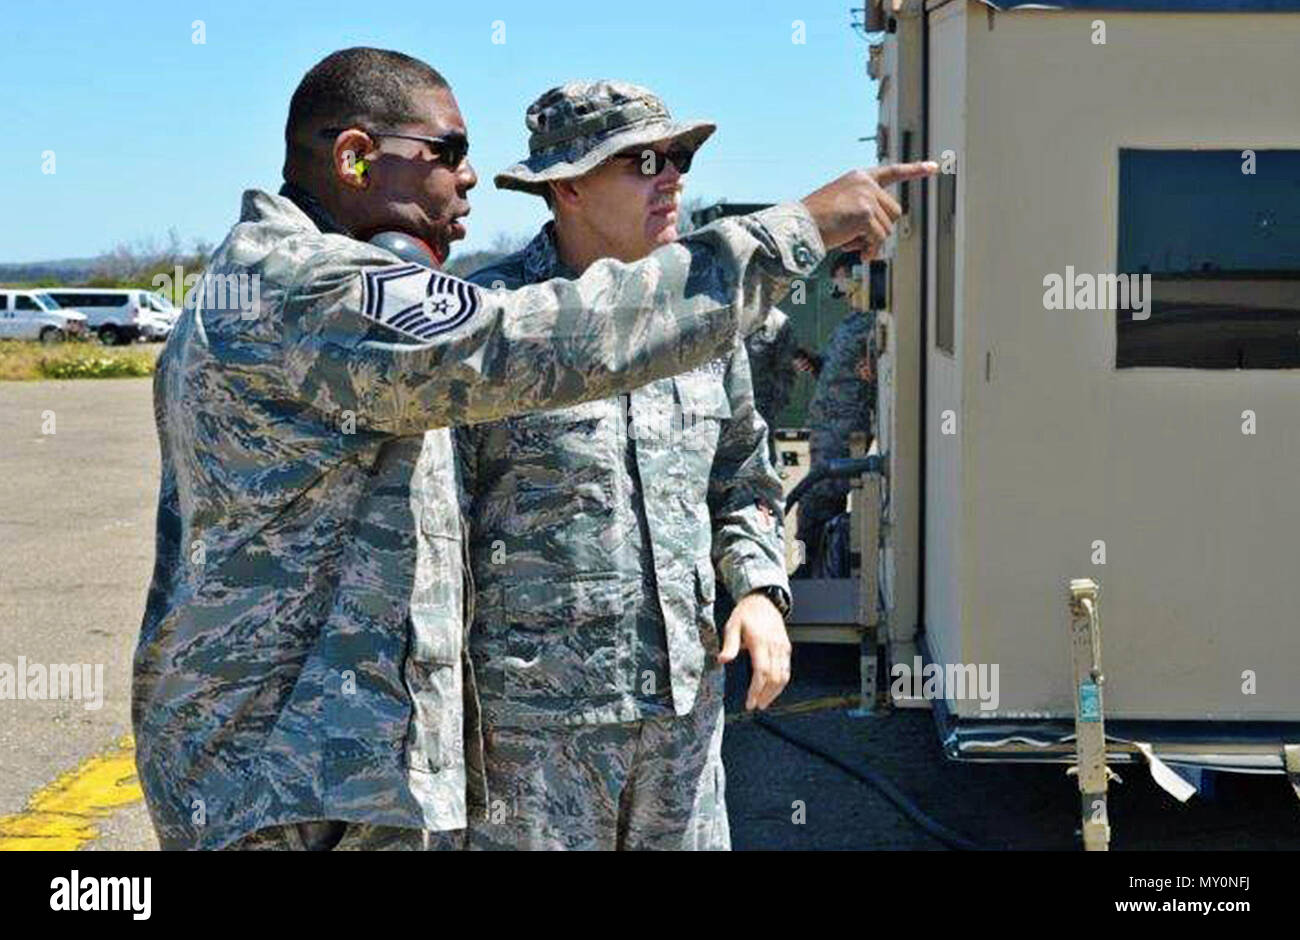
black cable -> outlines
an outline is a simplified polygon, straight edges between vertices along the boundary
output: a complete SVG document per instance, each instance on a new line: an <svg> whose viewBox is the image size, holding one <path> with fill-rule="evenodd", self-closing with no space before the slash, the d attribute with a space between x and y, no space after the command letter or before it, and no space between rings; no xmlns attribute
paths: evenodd
<svg viewBox="0 0 1300 940"><path fill-rule="evenodd" d="M865 768L856 768L823 749L800 738L781 728L769 718L761 714L755 714L753 722L788 743L823 760L858 780L874 787L883 795L911 821L933 838L950 849L961 851L990 851L990 848L980 845L948 828L930 817L891 782L879 773Z"/></svg>
<svg viewBox="0 0 1300 940"><path fill-rule="evenodd" d="M886 454L874 454L863 457L853 458L831 458L810 469L809 473L785 496L787 516L811 487L827 479L848 479L867 473L883 474L888 456Z"/></svg>

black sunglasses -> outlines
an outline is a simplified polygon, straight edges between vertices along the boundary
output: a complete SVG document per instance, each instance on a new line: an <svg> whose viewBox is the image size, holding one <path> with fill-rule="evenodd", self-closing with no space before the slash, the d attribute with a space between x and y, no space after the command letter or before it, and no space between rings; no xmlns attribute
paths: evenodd
<svg viewBox="0 0 1300 940"><path fill-rule="evenodd" d="M428 144L434 150L436 161L448 169L454 171L460 168L469 153L469 143L467 136L458 132L454 132L438 137L416 135L394 132L373 131L363 128L356 128L374 138L385 137L412 140ZM348 128L324 128L318 133L322 136L334 137Z"/></svg>
<svg viewBox="0 0 1300 940"><path fill-rule="evenodd" d="M657 176L663 173L669 163L673 164L682 175L689 172L695 151L688 148L675 148L663 154L653 150L632 151L615 154L611 159L630 160L640 161L642 165L641 172L648 176Z"/></svg>

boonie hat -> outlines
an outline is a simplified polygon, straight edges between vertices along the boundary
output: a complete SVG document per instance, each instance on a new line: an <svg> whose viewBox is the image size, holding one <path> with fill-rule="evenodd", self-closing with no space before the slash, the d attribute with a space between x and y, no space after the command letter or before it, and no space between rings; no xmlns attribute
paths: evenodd
<svg viewBox="0 0 1300 940"><path fill-rule="evenodd" d="M675 122L660 98L642 86L614 80L572 81L547 91L529 106L524 120L530 133L528 158L495 175L494 183L500 189L514 189L541 195L549 181L577 177L587 173L617 153L636 146L676 140L695 150L716 131L716 124L707 121Z"/></svg>

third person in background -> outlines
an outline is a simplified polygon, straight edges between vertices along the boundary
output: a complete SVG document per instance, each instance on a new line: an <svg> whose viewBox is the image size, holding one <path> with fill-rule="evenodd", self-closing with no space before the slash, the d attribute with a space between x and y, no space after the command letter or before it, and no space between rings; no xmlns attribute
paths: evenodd
<svg viewBox="0 0 1300 940"><path fill-rule="evenodd" d="M830 459L849 457L849 437L854 430L868 434L868 447L873 433L876 385L871 349L876 314L869 309L868 294L857 254L841 253L831 265L832 284L837 295L847 297L852 312L839 324L827 345L808 414L810 457L810 473ZM802 543L806 563L796 575L828 576L819 569L820 543L826 523L845 510L851 481L844 479L827 479L813 485L798 503L797 539Z"/></svg>

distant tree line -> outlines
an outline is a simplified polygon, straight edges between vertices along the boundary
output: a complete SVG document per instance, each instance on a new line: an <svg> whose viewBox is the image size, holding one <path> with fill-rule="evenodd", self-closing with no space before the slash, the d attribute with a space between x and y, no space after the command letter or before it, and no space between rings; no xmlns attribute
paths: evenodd
<svg viewBox="0 0 1300 940"><path fill-rule="evenodd" d="M164 240L151 238L131 243L122 242L96 259L84 286L99 287L155 289L155 276L165 274L172 285L171 301L179 307L183 302L184 278L202 272L213 249L212 243L201 240L194 241L190 249L185 250L175 229L169 229ZM177 281L175 274L177 266L181 268L184 276Z"/></svg>
<svg viewBox="0 0 1300 940"><path fill-rule="evenodd" d="M121 242L112 249L92 259L70 259L55 261L0 265L0 282L7 286L33 288L67 286L156 289L153 281L157 274L165 274L174 282L177 265L181 267L185 275L202 272L213 249L211 243L196 239L187 251L174 229L169 229L165 239L150 238L131 243ZM183 281L174 285L172 300L178 307L183 299Z"/></svg>

